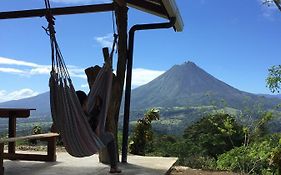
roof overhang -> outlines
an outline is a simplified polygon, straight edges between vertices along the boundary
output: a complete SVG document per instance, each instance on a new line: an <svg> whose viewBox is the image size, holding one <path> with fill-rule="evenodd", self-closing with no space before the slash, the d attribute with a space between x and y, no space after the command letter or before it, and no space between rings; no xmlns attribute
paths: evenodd
<svg viewBox="0 0 281 175"><path fill-rule="evenodd" d="M183 26L184 26L181 16L176 4L175 0L126 0L126 1L129 7L130 6L145 12L153 14L163 18L169 19L174 18L176 19L174 27L175 31L179 32L183 30ZM107 3L109 4L101 4L81 6L54 8L52 10L53 15L61 15L72 14L85 13L96 12L109 11L114 10L114 7L112 3L111 4ZM7 12L0 12L0 19L25 18L32 17L44 16L46 13L46 9L34 9L32 10L15 11Z"/></svg>
<svg viewBox="0 0 281 175"><path fill-rule="evenodd" d="M179 32L183 31L184 26L182 18L179 11L176 3L175 0L142 0L140 3L140 0L127 0L127 4L130 6L145 12L150 13L157 16L168 19L173 18L177 19L176 20L174 27L175 31Z"/></svg>

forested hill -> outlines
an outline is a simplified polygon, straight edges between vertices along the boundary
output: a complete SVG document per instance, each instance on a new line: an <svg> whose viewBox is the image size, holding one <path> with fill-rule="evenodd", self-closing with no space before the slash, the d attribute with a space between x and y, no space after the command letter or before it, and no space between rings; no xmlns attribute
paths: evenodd
<svg viewBox="0 0 281 175"><path fill-rule="evenodd" d="M202 69L192 62L186 62L181 65L176 65L160 76L147 84L137 88L132 91L132 107L134 110L152 107L163 107L186 106L216 105L222 105L232 107L237 109L241 109L247 106L251 107L256 106L267 108L273 108L277 104L281 102L281 100L276 98L270 98L241 91L217 79Z"/></svg>

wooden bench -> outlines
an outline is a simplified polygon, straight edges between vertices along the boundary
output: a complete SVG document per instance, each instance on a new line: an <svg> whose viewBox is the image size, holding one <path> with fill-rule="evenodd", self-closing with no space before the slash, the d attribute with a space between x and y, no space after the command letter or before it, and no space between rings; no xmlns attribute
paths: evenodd
<svg viewBox="0 0 281 175"><path fill-rule="evenodd" d="M0 175L4 175L4 171L3 162L4 159L15 160L19 160L38 161L49 161L51 162L56 161L56 138L60 135L56 133L44 133L46 134L41 134L33 135L18 137L14 137L2 139L0 139ZM31 154L11 153L5 153L4 151L4 147L5 143L9 143L18 141L23 140L31 140L33 139L38 140L47 141L47 155L35 154Z"/></svg>

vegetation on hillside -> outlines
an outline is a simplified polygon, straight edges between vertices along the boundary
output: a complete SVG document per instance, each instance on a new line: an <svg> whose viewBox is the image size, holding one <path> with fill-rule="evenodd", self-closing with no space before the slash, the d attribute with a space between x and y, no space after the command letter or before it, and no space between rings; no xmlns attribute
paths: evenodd
<svg viewBox="0 0 281 175"><path fill-rule="evenodd" d="M145 155L146 149L150 147L151 142L153 139L153 133L151 123L154 120L159 120L159 110L157 109L152 108L145 113L143 118L138 120L136 126L133 131L132 133L131 140L129 145L130 153L138 155Z"/></svg>
<svg viewBox="0 0 281 175"><path fill-rule="evenodd" d="M131 132L129 149L130 153L141 155L163 156L167 157L172 156L179 158L178 165L188 166L193 168L224 171L230 171L240 173L268 175L281 173L281 133L272 133L272 126L281 127L271 123L276 119L277 112L273 110L269 112L263 112L257 108L253 111L248 110L247 113L243 112L227 107L221 108L217 108L213 106L202 106L200 107L185 107L161 108L161 118L159 109L152 109L145 111L142 118L134 122L133 128ZM158 132L161 126L169 126L175 130L179 129L179 126L184 127L183 133L174 135L166 132ZM44 125L38 124L29 125L29 135L32 129L33 134L44 132L45 129L49 129ZM184 120L193 120L193 122L185 123ZM18 143L21 144L29 144L27 143Z"/></svg>
<svg viewBox="0 0 281 175"><path fill-rule="evenodd" d="M269 74L266 80L267 81L267 85L271 91L272 92L274 93L277 92L279 93L280 92L281 78L281 65L277 65L279 66L273 66L268 70L269 72Z"/></svg>
<svg viewBox="0 0 281 175"><path fill-rule="evenodd" d="M270 123L273 118L273 114L270 112L266 112L260 113L260 116L253 116L254 120L250 123L242 123L239 117L220 111L204 114L204 116L199 120L186 128L182 136L177 135L165 135L155 133L153 139L149 138L149 144L142 144L140 149L145 150L141 155L174 156L179 158L178 164L195 168L214 170L231 171L240 173L257 174L275 174L280 173L281 161L281 134L269 132L268 124ZM135 130L141 126L140 123L135 125ZM131 139L136 139L134 136L136 132L133 132Z"/></svg>

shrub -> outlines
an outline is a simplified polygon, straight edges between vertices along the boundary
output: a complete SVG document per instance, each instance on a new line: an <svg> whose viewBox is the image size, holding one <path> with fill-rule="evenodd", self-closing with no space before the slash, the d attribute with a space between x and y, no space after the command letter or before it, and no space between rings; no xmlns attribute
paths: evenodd
<svg viewBox="0 0 281 175"><path fill-rule="evenodd" d="M159 110L154 108L152 108L145 113L143 118L138 120L136 125L133 131L133 133L129 147L130 151L130 153L138 155L145 155L147 149L152 149L152 146L148 146L152 144L153 137L153 133L151 123L154 120L159 120Z"/></svg>
<svg viewBox="0 0 281 175"><path fill-rule="evenodd" d="M235 118L228 114L221 113L211 114L206 116L196 123L186 129L183 136L186 141L185 143L189 145L190 153L195 153L204 156L211 157L216 159L218 155L223 153L243 144L244 138L243 127L236 122Z"/></svg>
<svg viewBox="0 0 281 175"><path fill-rule="evenodd" d="M180 157L179 159L179 163L180 165L184 165L195 169L214 170L216 169L216 160L214 158L206 156L202 156L194 154L187 157Z"/></svg>
<svg viewBox="0 0 281 175"><path fill-rule="evenodd" d="M217 162L217 168L221 170L225 170L245 173L252 174L273 174L277 172L280 167L280 152L281 154L279 140L281 139L280 135L270 135L263 139L258 141L254 142L247 146L243 146L235 148L219 156Z"/></svg>
<svg viewBox="0 0 281 175"><path fill-rule="evenodd" d="M153 133L151 123L154 120L158 120L159 118L159 110L154 108L152 108L145 113L143 118L138 120L136 125L133 131L131 139L130 146L129 144L130 153L138 155L145 155L147 149L152 148L152 146L148 146L152 144L153 137Z"/></svg>
<svg viewBox="0 0 281 175"><path fill-rule="evenodd" d="M42 132L42 127L39 125L35 125L32 130L32 135L39 134L43 133ZM33 139L29 140L29 143L32 145L36 145L37 144L37 140L36 139Z"/></svg>
<svg viewBox="0 0 281 175"><path fill-rule="evenodd" d="M181 139L174 136L168 135L159 135L155 137L154 136L152 147L152 152L150 152L150 155L158 156L169 157L173 156L174 157L179 157L181 154Z"/></svg>

